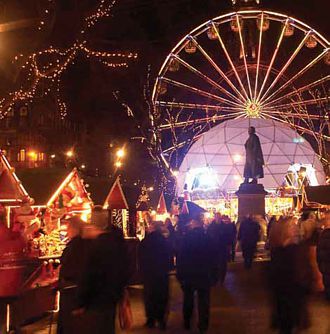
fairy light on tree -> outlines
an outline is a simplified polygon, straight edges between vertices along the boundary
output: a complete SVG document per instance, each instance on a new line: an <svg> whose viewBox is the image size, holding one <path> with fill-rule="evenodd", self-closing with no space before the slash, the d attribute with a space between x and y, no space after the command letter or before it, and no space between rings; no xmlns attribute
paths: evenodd
<svg viewBox="0 0 330 334"><path fill-rule="evenodd" d="M56 48L52 46L46 49L31 54L21 66L21 74L22 82L19 88L15 91L9 93L4 97L0 99L0 118L4 117L9 109L13 107L16 102L26 100L32 101L36 94L41 83L47 87L44 93L45 96L52 93L55 95L60 117L63 118L67 115L67 105L60 96L60 91L62 75L74 62L79 55L83 55L87 59L99 62L108 68L114 69L127 68L129 63L137 58L137 53L129 52L108 52L93 50L88 48L85 36L87 31L96 25L100 19L110 16L111 11L117 1L101 0L93 13L85 18L83 22L83 27L75 41L71 46L65 49ZM21 54L15 56L13 62L21 62L25 55ZM51 8L45 8L45 14L49 14ZM43 19L38 26L45 26L45 22Z"/></svg>

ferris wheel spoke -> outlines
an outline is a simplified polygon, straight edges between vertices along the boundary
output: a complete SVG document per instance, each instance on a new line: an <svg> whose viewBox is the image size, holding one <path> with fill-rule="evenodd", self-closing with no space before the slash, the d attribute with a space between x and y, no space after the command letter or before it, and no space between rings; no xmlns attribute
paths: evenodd
<svg viewBox="0 0 330 334"><path fill-rule="evenodd" d="M328 96L326 97L318 98L306 100L297 101L290 103L285 104L268 106L268 109L274 109L290 107L299 106L305 106L317 104L322 102L326 102L330 100L330 96Z"/></svg>
<svg viewBox="0 0 330 334"><path fill-rule="evenodd" d="M329 141L330 141L330 136L325 135L314 131L312 129L306 128L297 124L290 122L288 122L288 119L285 119L281 118L271 115L268 114L267 116L272 119L280 122L286 124L288 124L296 130L300 130L301 132L309 134L318 139L323 139Z"/></svg>
<svg viewBox="0 0 330 334"><path fill-rule="evenodd" d="M196 125L204 123L215 122L227 119L230 119L235 117L241 115L240 111L235 113L222 115L216 115L211 117L199 118L200 119L186 121L178 122L171 124L164 124L159 126L159 130L162 131L171 129L176 128L180 128L191 125Z"/></svg>
<svg viewBox="0 0 330 334"><path fill-rule="evenodd" d="M212 22L212 26L214 30L215 31L219 42L223 50L232 69L234 73L243 92L246 98L248 99L248 95L246 90L243 84L236 68L229 54L221 36L220 35L219 31L214 23L215 22Z"/></svg>
<svg viewBox="0 0 330 334"><path fill-rule="evenodd" d="M247 79L249 91L250 100L252 100L252 92L250 80L249 72L247 64L246 56L245 52L245 48L243 39L241 25L238 14L236 14L236 20L238 27L240 41L243 55L243 58Z"/></svg>
<svg viewBox="0 0 330 334"><path fill-rule="evenodd" d="M183 83L178 81L174 80L164 77L161 78L162 81L177 87L187 90L196 94L202 96L209 98L228 105L232 105L237 106L233 102L228 100L221 97L197 88Z"/></svg>
<svg viewBox="0 0 330 334"><path fill-rule="evenodd" d="M261 113L265 115L269 114L276 115L277 115L284 118L291 117L299 119L316 120L324 120L324 117L323 117L319 115L314 115L306 113L292 112L286 110L280 111L269 110L265 110Z"/></svg>
<svg viewBox="0 0 330 334"><path fill-rule="evenodd" d="M264 104L269 101L272 97L276 96L285 89L296 80L300 77L313 66L321 60L325 55L328 51L330 49L325 49L323 52L316 57L309 63L304 67L296 74L293 76L273 93L266 98L263 102L263 104Z"/></svg>
<svg viewBox="0 0 330 334"><path fill-rule="evenodd" d="M262 39L263 29L260 29L259 36L259 42L258 49L257 62L256 75L254 91L254 100L256 100L257 94L258 83L259 75L260 61L261 55L261 51ZM264 21L264 12L262 12L261 21L260 27L263 27Z"/></svg>
<svg viewBox="0 0 330 334"><path fill-rule="evenodd" d="M288 18L283 26L283 27L280 35L275 49L272 57L270 62L264 79L259 92L256 100L259 101L260 99L260 97L264 89L268 79L269 75L271 71L276 58L280 47L284 36L285 30L289 22L289 20Z"/></svg>
<svg viewBox="0 0 330 334"><path fill-rule="evenodd" d="M261 104L264 98L268 95L271 89L275 86L278 81L283 75L292 62L296 57L305 43L307 38L310 36L310 32L308 32L304 37L284 66L282 68L264 94L259 98L259 100Z"/></svg>
<svg viewBox="0 0 330 334"><path fill-rule="evenodd" d="M267 103L262 105L265 108L271 104L287 99L298 94L306 91L316 86L321 85L326 82L330 80L330 75L328 75L324 77L309 84L302 87L296 89L290 93L284 95L276 99L271 100Z"/></svg>
<svg viewBox="0 0 330 334"><path fill-rule="evenodd" d="M173 57L189 70L210 84L215 88L217 89L229 97L233 99L239 103L234 103L238 106L239 106L243 103L236 96L232 94L216 82L200 71L182 59L177 55L173 55Z"/></svg>
<svg viewBox="0 0 330 334"><path fill-rule="evenodd" d="M233 113L238 111L241 112L245 112L245 108L231 107L221 106L209 104L197 104L181 102L175 102L159 101L155 101L155 105L159 107L175 108L184 109L206 110L221 111L231 112Z"/></svg>
<svg viewBox="0 0 330 334"><path fill-rule="evenodd" d="M235 86L232 82L226 75L219 67L212 58L197 41L196 39L192 38L192 40L196 46L203 55L207 60L220 75L228 84L235 92L240 98L243 104L244 104L246 99L245 98L242 94Z"/></svg>

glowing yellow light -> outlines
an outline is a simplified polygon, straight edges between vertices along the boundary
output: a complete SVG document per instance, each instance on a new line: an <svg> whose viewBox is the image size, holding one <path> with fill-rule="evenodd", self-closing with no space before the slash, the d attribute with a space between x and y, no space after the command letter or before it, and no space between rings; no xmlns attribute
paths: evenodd
<svg viewBox="0 0 330 334"><path fill-rule="evenodd" d="M86 168L85 164L82 164L81 167L81 169L85 169Z"/></svg>
<svg viewBox="0 0 330 334"><path fill-rule="evenodd" d="M72 150L68 150L66 153L66 156L70 158L74 156L74 152Z"/></svg>
<svg viewBox="0 0 330 334"><path fill-rule="evenodd" d="M236 163L241 161L242 160L242 156L239 154L235 154L233 157L234 162L236 162Z"/></svg>
<svg viewBox="0 0 330 334"><path fill-rule="evenodd" d="M153 188L152 186L148 188L149 191L153 191L154 190L154 186Z"/></svg>
<svg viewBox="0 0 330 334"><path fill-rule="evenodd" d="M179 175L179 171L177 170L173 170L172 173L174 177L177 177Z"/></svg>
<svg viewBox="0 0 330 334"><path fill-rule="evenodd" d="M28 155L32 160L36 160L37 158L37 154L38 156L37 152L33 151L29 151L28 154Z"/></svg>
<svg viewBox="0 0 330 334"><path fill-rule="evenodd" d="M10 317L11 319L10 310L10 306L8 303L6 306L6 330L9 334L10 328Z"/></svg>
<svg viewBox="0 0 330 334"><path fill-rule="evenodd" d="M50 159L53 159L57 156L54 154L53 153L50 157L52 158Z"/></svg>
<svg viewBox="0 0 330 334"><path fill-rule="evenodd" d="M261 110L261 106L260 103L254 100L248 100L246 104L246 112L247 116L252 118L256 118L260 117Z"/></svg>
<svg viewBox="0 0 330 334"><path fill-rule="evenodd" d="M118 151L117 149L116 156L119 158L123 158L125 155L125 150L123 149L119 149Z"/></svg>
<svg viewBox="0 0 330 334"><path fill-rule="evenodd" d="M115 163L115 167L119 168L123 166L121 165L123 165L121 161L116 161Z"/></svg>

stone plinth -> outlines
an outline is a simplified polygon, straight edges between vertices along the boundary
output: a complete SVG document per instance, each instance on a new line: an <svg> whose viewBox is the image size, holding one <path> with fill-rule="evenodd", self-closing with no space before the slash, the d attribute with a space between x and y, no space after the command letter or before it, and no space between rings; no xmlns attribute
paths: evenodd
<svg viewBox="0 0 330 334"><path fill-rule="evenodd" d="M253 215L253 214L265 216L265 197L267 194L262 184L253 184L247 183L249 184L242 183L239 188L236 194L238 198L238 219L241 220L244 216L249 215Z"/></svg>

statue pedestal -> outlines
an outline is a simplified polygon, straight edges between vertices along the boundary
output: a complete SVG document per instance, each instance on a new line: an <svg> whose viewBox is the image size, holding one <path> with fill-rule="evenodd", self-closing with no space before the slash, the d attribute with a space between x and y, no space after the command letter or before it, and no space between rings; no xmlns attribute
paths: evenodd
<svg viewBox="0 0 330 334"><path fill-rule="evenodd" d="M251 215L260 215L265 216L265 197L267 194L262 184L253 184L247 183L249 184L242 183L239 188L236 194L238 198L238 219L241 220L244 216Z"/></svg>

